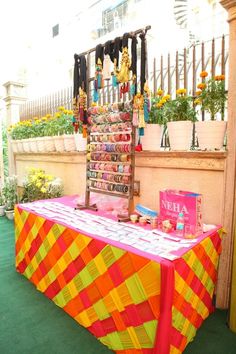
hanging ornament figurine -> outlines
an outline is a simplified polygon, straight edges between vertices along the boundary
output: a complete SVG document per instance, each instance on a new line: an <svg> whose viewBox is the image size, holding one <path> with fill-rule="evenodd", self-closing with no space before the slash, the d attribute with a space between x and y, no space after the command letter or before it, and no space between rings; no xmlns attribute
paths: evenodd
<svg viewBox="0 0 236 354"><path fill-rule="evenodd" d="M123 94L129 91L129 86L130 72L130 68L131 64L127 47L124 47L122 51L121 67L119 72L117 74L117 81L123 84L121 87L121 94Z"/></svg>
<svg viewBox="0 0 236 354"><path fill-rule="evenodd" d="M133 106L133 117L132 121L133 125L141 129L145 127L144 114L144 98L142 94L141 93L137 93L134 97Z"/></svg>
<svg viewBox="0 0 236 354"><path fill-rule="evenodd" d="M78 98L79 106L79 119L80 121L83 125L83 137L86 137L87 135L87 100L87 96L85 92L80 87L79 92L79 100Z"/></svg>

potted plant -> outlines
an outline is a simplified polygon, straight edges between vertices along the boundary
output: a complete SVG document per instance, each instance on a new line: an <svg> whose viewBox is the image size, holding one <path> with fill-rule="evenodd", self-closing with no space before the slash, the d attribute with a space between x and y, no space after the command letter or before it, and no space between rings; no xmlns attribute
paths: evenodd
<svg viewBox="0 0 236 354"><path fill-rule="evenodd" d="M1 189L0 192L0 216L4 216L5 214L5 200L2 194Z"/></svg>
<svg viewBox="0 0 236 354"><path fill-rule="evenodd" d="M55 198L61 196L63 191L63 187L61 179L55 177L49 174L46 174L44 170L37 168L30 168L23 184L23 191L21 199L22 202L31 202L37 200Z"/></svg>
<svg viewBox="0 0 236 354"><path fill-rule="evenodd" d="M200 121L196 122L196 132L198 139L199 148L202 150L210 150L221 149L223 146L226 129L226 123L223 119L223 115L226 101L227 97L225 90L225 75L220 75L216 76L209 79L204 79L209 75L205 70L199 74L203 81L198 85L199 90L196 93L197 97L194 103L201 105L202 110L206 111L206 118L204 121ZM222 118L221 120L220 114L222 114Z"/></svg>
<svg viewBox="0 0 236 354"><path fill-rule="evenodd" d="M191 148L192 140L192 136L193 124L196 120L196 113L193 106L193 101L192 97L188 96L185 88L181 88L176 91L176 99L167 101L163 109L163 116L167 122L167 126L169 138L170 146L171 150L188 150Z"/></svg>
<svg viewBox="0 0 236 354"><path fill-rule="evenodd" d="M6 206L5 209L6 217L7 215L8 219L13 220L14 216L14 207L17 202L18 202L17 185L17 180L16 176L10 176L6 178L2 191L2 193L4 197Z"/></svg>
<svg viewBox="0 0 236 354"><path fill-rule="evenodd" d="M56 151L60 152L67 151L75 151L76 149L74 136L73 131L74 133L74 128L72 122L72 117L73 112L67 110L66 111L64 107L59 107L59 112L56 112L55 116L54 127L55 132L54 139L56 150Z"/></svg>
<svg viewBox="0 0 236 354"><path fill-rule="evenodd" d="M166 124L166 120L163 114L164 104L170 99L170 95L164 95L163 90L159 89L156 94L151 100L151 109L149 113L149 118L146 126L144 135L142 138L142 146L143 150L147 150L158 151L160 150L162 137L165 130Z"/></svg>

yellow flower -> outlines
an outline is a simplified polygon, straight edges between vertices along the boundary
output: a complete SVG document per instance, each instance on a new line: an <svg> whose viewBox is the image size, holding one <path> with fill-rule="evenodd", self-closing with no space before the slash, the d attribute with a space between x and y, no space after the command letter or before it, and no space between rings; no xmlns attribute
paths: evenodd
<svg viewBox="0 0 236 354"><path fill-rule="evenodd" d="M68 110L66 108L63 112L65 112L63 113L67 115L68 114Z"/></svg>
<svg viewBox="0 0 236 354"><path fill-rule="evenodd" d="M50 114L46 114L47 119L48 118L51 118L53 116Z"/></svg>
<svg viewBox="0 0 236 354"><path fill-rule="evenodd" d="M200 77L203 78L207 77L208 75L209 74L205 71L203 71L200 73Z"/></svg>
<svg viewBox="0 0 236 354"><path fill-rule="evenodd" d="M93 107L97 106L97 103L96 102L92 102L91 106L92 104L92 108Z"/></svg>
<svg viewBox="0 0 236 354"><path fill-rule="evenodd" d="M195 105L201 104L203 102L199 99L195 99L194 102Z"/></svg>
<svg viewBox="0 0 236 354"><path fill-rule="evenodd" d="M36 187L41 188L41 185L43 185L39 182L37 182L36 185Z"/></svg>
<svg viewBox="0 0 236 354"><path fill-rule="evenodd" d="M71 115L73 115L73 111L72 110L68 110L68 114Z"/></svg>
<svg viewBox="0 0 236 354"><path fill-rule="evenodd" d="M179 88L181 89L177 89L176 92L177 95L185 95L187 91L185 88Z"/></svg>
<svg viewBox="0 0 236 354"><path fill-rule="evenodd" d="M167 101L172 97L168 94L164 96L163 95L163 99L165 99Z"/></svg>
<svg viewBox="0 0 236 354"><path fill-rule="evenodd" d="M196 91L195 95L197 96L201 95L202 91L201 90L197 90L199 91Z"/></svg>
<svg viewBox="0 0 236 354"><path fill-rule="evenodd" d="M42 187L41 190L42 193L46 193L47 191L48 190L44 187Z"/></svg>
<svg viewBox="0 0 236 354"><path fill-rule="evenodd" d="M166 103L166 99L164 99L164 96L160 101L161 105L162 104Z"/></svg>
<svg viewBox="0 0 236 354"><path fill-rule="evenodd" d="M56 114L55 112L55 117L58 118L59 118L61 117L61 113L57 112Z"/></svg>
<svg viewBox="0 0 236 354"><path fill-rule="evenodd" d="M158 108L160 108L164 105L160 102L156 104L157 109Z"/></svg>
<svg viewBox="0 0 236 354"><path fill-rule="evenodd" d="M59 111L64 111L65 109L65 107L63 106L61 106L59 107L58 108Z"/></svg>
<svg viewBox="0 0 236 354"><path fill-rule="evenodd" d="M46 117L42 117L41 120L43 121L47 121L47 117L45 116Z"/></svg>
<svg viewBox="0 0 236 354"><path fill-rule="evenodd" d="M158 96L162 96L164 92L162 89L158 89L157 94Z"/></svg>
<svg viewBox="0 0 236 354"><path fill-rule="evenodd" d="M198 88L202 90L206 88L206 84L204 83L200 83L197 85L197 89Z"/></svg>

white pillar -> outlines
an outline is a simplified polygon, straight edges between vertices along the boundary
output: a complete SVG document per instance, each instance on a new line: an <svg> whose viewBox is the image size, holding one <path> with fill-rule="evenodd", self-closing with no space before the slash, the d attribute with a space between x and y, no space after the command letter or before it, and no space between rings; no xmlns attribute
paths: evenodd
<svg viewBox="0 0 236 354"><path fill-rule="evenodd" d="M4 181L4 172L3 155L3 150L2 137L3 119L3 111L2 102L2 98L0 95L0 188Z"/></svg>
<svg viewBox="0 0 236 354"><path fill-rule="evenodd" d="M11 81L7 81L3 86L5 87L6 91L6 95L4 99L6 106L6 126L8 127L13 124L17 123L20 119L19 110L20 105L26 101L26 99L25 84L17 82ZM9 175L15 174L15 170L14 157L11 146L10 142L8 140L8 148L9 170Z"/></svg>

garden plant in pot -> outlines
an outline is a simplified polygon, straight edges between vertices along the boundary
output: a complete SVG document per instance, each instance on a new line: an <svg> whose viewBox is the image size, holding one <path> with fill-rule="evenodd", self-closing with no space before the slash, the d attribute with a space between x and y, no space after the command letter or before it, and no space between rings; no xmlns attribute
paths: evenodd
<svg viewBox="0 0 236 354"><path fill-rule="evenodd" d="M55 119L53 120L54 138L55 145L56 149L56 151L60 152L67 151L75 151L76 149L74 137L74 133L73 135L74 130L73 123L72 125L73 112L67 110L63 107L59 107L59 111L55 115Z"/></svg>
<svg viewBox="0 0 236 354"><path fill-rule="evenodd" d="M172 100L168 100L165 104L163 108L163 114L164 118L167 122L167 126L170 145L170 149L177 151L185 150L190 150L192 143L192 138L193 124L196 120L196 113L193 107L193 101L192 97L186 94L186 88L176 90L176 98Z"/></svg>
<svg viewBox="0 0 236 354"><path fill-rule="evenodd" d="M196 93L197 99L196 97L195 104L201 105L201 109L206 113L204 121L200 121L196 122L196 131L198 139L198 145L201 150L218 150L223 148L224 140L226 129L226 121L224 121L224 115L225 103L227 99L225 88L225 75L219 75L211 78L207 80L208 73L204 71L199 74L203 81L198 85L199 90Z"/></svg>
<svg viewBox="0 0 236 354"><path fill-rule="evenodd" d="M63 187L61 179L57 178L50 174L45 173L44 169L36 168L30 168L26 177L23 183L23 192L21 198L21 202L25 203L26 202L32 202L37 200L46 199L56 198L62 196L63 191Z"/></svg>
<svg viewBox="0 0 236 354"><path fill-rule="evenodd" d="M6 216L9 218L7 219L13 220L14 216L14 207L17 202L18 202L17 185L17 180L16 176L10 176L6 178L2 191L5 201L5 205L6 205L5 210Z"/></svg>
<svg viewBox="0 0 236 354"><path fill-rule="evenodd" d="M163 135L166 129L166 121L163 115L163 109L166 102L170 99L170 95L164 95L163 90L159 89L156 94L151 100L151 110L150 110L148 122L145 128L145 132L142 138L142 146L143 150L159 151L161 147L161 143Z"/></svg>
<svg viewBox="0 0 236 354"><path fill-rule="evenodd" d="M1 190L0 191L0 216L4 216L5 214L5 200Z"/></svg>

